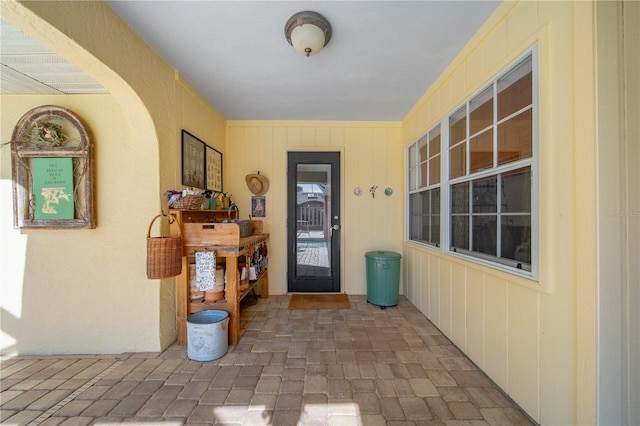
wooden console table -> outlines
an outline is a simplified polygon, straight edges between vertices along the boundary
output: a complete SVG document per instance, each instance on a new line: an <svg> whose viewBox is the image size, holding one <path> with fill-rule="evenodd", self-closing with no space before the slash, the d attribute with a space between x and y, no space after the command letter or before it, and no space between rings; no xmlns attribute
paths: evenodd
<svg viewBox="0 0 640 426"><path fill-rule="evenodd" d="M268 298L268 267L259 273L255 280L250 281L248 287L240 291L240 279L237 260L242 256L252 257L256 248L268 240L269 234L262 234L262 221L253 221L254 236L240 238L239 225L231 223L219 223L221 212L212 210L170 210L170 214L174 215L180 224L183 241L182 274L176 277L177 329L177 344L187 344L187 316L192 313L208 309L223 310L229 312L229 345L236 345L240 338L240 302L252 290L259 286L259 297ZM226 279L225 298L218 301L190 301L190 288L189 265L197 252L215 251L217 261L226 263Z"/></svg>

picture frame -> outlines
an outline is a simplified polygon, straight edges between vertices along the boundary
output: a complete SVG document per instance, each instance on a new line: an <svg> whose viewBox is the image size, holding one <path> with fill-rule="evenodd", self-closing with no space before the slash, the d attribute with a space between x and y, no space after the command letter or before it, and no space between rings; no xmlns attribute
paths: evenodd
<svg viewBox="0 0 640 426"><path fill-rule="evenodd" d="M223 192L223 172L222 153L207 145L206 148L206 189L216 193Z"/></svg>
<svg viewBox="0 0 640 426"><path fill-rule="evenodd" d="M252 196L252 217L262 217L260 218L266 217L266 196Z"/></svg>
<svg viewBox="0 0 640 426"><path fill-rule="evenodd" d="M182 131L182 184L189 187L204 189L206 185L205 166L205 150L206 144L201 140L184 129Z"/></svg>
<svg viewBox="0 0 640 426"><path fill-rule="evenodd" d="M15 126L10 143L11 147L14 225L19 228L54 229L91 229L96 228L94 182L94 170L93 143L87 126L77 114L63 107L52 105L43 105L26 112ZM42 137L43 133L49 135L48 139Z"/></svg>

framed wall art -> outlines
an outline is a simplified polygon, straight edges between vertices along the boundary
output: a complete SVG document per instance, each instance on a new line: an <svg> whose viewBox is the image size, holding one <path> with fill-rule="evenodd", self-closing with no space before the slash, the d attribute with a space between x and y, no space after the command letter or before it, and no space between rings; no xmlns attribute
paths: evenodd
<svg viewBox="0 0 640 426"><path fill-rule="evenodd" d="M213 148L212 148L207 145L206 148L206 189L215 193L218 192L223 192L222 153Z"/></svg>
<svg viewBox="0 0 640 426"><path fill-rule="evenodd" d="M252 196L252 217L266 217L266 201L265 196Z"/></svg>
<svg viewBox="0 0 640 426"><path fill-rule="evenodd" d="M205 150L206 144L201 140L196 137L185 130L182 130L182 184L189 187L204 189L206 185L205 166Z"/></svg>
<svg viewBox="0 0 640 426"><path fill-rule="evenodd" d="M14 214L14 226L24 228L74 229L95 227L95 209L92 144L88 130L82 120L73 112L65 108L52 105L45 105L31 110L22 117L14 129L11 141Z"/></svg>

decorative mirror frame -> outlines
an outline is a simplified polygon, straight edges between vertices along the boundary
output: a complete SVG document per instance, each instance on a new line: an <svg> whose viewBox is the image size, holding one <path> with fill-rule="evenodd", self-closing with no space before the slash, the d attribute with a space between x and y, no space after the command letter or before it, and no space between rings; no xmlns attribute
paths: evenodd
<svg viewBox="0 0 640 426"><path fill-rule="evenodd" d="M58 106L46 105L32 109L20 119L14 129L11 142L14 215L14 226L22 228L77 229L95 228L95 212L92 146L88 130L80 118L70 110ZM33 176L31 166L33 158L71 158L73 167L74 219L35 219L35 200ZM61 131L53 136L61 135L60 143L51 144L33 136L35 126L43 127L50 126Z"/></svg>

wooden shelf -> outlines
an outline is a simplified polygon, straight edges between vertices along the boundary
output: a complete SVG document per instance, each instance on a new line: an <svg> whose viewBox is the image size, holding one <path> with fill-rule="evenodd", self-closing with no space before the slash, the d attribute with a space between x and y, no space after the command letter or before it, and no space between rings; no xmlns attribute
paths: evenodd
<svg viewBox="0 0 640 426"><path fill-rule="evenodd" d="M178 339L177 344L187 344L186 320L190 313L211 309L226 310L229 314L229 344L234 345L238 343L240 336L240 301L253 289L260 283L260 297L268 298L268 267L258 275L257 279L251 282L247 288L240 292L239 286L240 280L238 268L238 258L246 255L251 257L257 246L267 242L269 234L262 234L262 221L254 221L253 226L255 235L239 238L239 225L231 223L220 223L223 213L229 215L227 210L170 210L170 214L174 215L180 225L183 242L182 273L176 279L176 308ZM196 252L215 251L217 257L225 260L227 272L226 276L225 299L217 301L190 301L189 270L190 260Z"/></svg>
<svg viewBox="0 0 640 426"><path fill-rule="evenodd" d="M226 298L216 301L208 301L204 300L196 301L190 301L189 306L189 312L191 313L209 309L217 309L229 311L229 305ZM250 281L249 286L238 294L237 299L239 302L260 284L261 284L263 278L266 277L267 269L260 274L256 280ZM268 294L264 295L264 288L261 288L260 294L257 295L263 298L267 298Z"/></svg>

